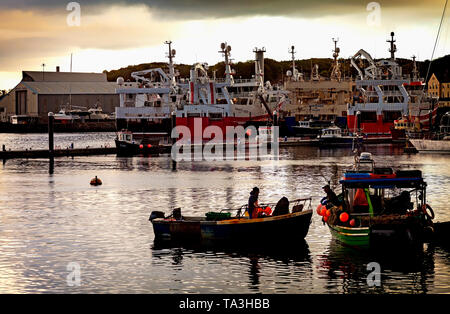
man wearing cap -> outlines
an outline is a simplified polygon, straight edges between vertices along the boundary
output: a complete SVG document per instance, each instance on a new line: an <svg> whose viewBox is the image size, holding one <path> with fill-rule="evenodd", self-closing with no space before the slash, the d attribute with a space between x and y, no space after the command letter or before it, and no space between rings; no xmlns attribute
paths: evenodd
<svg viewBox="0 0 450 314"><path fill-rule="evenodd" d="M251 220L253 213L254 209L258 207L259 206L258 203L259 189L258 187L254 187L252 191L251 190L250 195L248 203L248 209L249 217Z"/></svg>
<svg viewBox="0 0 450 314"><path fill-rule="evenodd" d="M327 207L331 207L332 205L336 205L336 206L340 204L340 202L338 198L334 192L331 189L329 185L326 185L322 187L324 191L327 195Z"/></svg>

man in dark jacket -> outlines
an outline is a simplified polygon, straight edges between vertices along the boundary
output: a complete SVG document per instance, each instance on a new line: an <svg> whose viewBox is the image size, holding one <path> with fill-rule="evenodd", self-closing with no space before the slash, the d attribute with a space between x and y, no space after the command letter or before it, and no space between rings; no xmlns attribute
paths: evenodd
<svg viewBox="0 0 450 314"><path fill-rule="evenodd" d="M258 203L259 189L258 187L254 187L252 191L251 190L250 195L248 203L248 209L249 217L251 220L253 213L254 209L259 206Z"/></svg>
<svg viewBox="0 0 450 314"><path fill-rule="evenodd" d="M327 208L331 207L333 205L337 206L340 205L340 202L338 198L334 192L331 189L329 185L326 185L322 187L324 191L327 195Z"/></svg>

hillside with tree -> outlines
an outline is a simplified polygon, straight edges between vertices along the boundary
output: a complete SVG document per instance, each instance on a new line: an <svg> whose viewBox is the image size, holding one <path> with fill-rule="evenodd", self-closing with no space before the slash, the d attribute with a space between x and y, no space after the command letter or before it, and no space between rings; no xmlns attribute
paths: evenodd
<svg viewBox="0 0 450 314"><path fill-rule="evenodd" d="M292 68L292 61L278 61L268 58L265 61L264 70L265 80L269 81L273 84L282 82L285 78L286 72ZM319 74L323 77L327 78L330 76L333 60L329 58L313 58L302 60L296 60L296 67L306 78L310 77L312 67L316 64L319 66ZM115 81L118 77L122 77L127 81L133 81L131 73L152 68L161 68L167 71L168 63L157 62L130 66L116 70L104 71L107 75L108 81ZM429 78L433 72L441 81L450 82L449 74L450 60L450 55L433 60L428 77ZM234 63L232 67L235 72L235 78L250 79L254 73L254 60ZM357 74L356 70L352 67L349 59L340 59L342 75L346 77L352 76L354 78ZM208 73L212 78L214 70L217 77L223 77L225 72L225 67L224 62L220 62L212 66L209 66ZM400 58L396 60L403 68L403 74L411 74L413 67L413 61L408 59L403 59ZM179 72L181 78L188 78L191 65L181 64L177 64L176 68ZM420 77L426 77L430 62L427 60L422 62L418 61L417 66L420 73Z"/></svg>

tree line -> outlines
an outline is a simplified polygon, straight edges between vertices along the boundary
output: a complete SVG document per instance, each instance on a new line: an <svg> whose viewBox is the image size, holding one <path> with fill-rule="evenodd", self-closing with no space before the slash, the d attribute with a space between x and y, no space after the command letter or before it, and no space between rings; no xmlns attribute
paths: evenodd
<svg viewBox="0 0 450 314"><path fill-rule="evenodd" d="M319 76L329 78L331 73L333 63L333 59L327 58L312 58L303 60L296 60L296 68L307 80L311 75L312 68L317 64L319 68ZM286 77L287 70L292 70L292 61L278 61L268 58L264 60L264 71L265 81L269 81L273 84L282 83ZM158 62L133 65L115 70L105 71L108 81L116 81L118 77L122 77L127 81L133 81L131 73L152 68L161 68L167 71L168 63ZM449 82L450 55L432 61L428 77L428 80L433 72L442 81ZM235 73L234 78L250 79L254 74L254 60L249 61L233 63L232 68ZM355 78L357 74L356 70L351 66L350 59L341 58L340 60L342 76ZM224 62L220 62L208 68L208 75L212 78L214 72L218 78L225 76L225 66ZM397 61L403 68L403 74L411 74L413 69L413 60L398 58ZM174 66L182 78L188 78L192 65L178 64ZM418 69L421 78L425 78L427 74L430 60L416 62Z"/></svg>

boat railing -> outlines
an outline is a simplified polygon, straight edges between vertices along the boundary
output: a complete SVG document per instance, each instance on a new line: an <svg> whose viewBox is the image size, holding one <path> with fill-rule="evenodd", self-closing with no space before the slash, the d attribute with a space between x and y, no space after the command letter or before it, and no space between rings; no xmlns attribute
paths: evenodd
<svg viewBox="0 0 450 314"><path fill-rule="evenodd" d="M312 198L298 198L300 199L296 199L289 201L289 205L293 210L296 206L303 205L302 210L305 208L309 200L308 209L311 209ZM236 217L239 218L243 217L245 213L248 209L248 204L244 204L238 208L230 209L223 209L219 212L228 211L237 211ZM264 208L269 207L273 209L276 207L277 203L262 203L258 206Z"/></svg>

